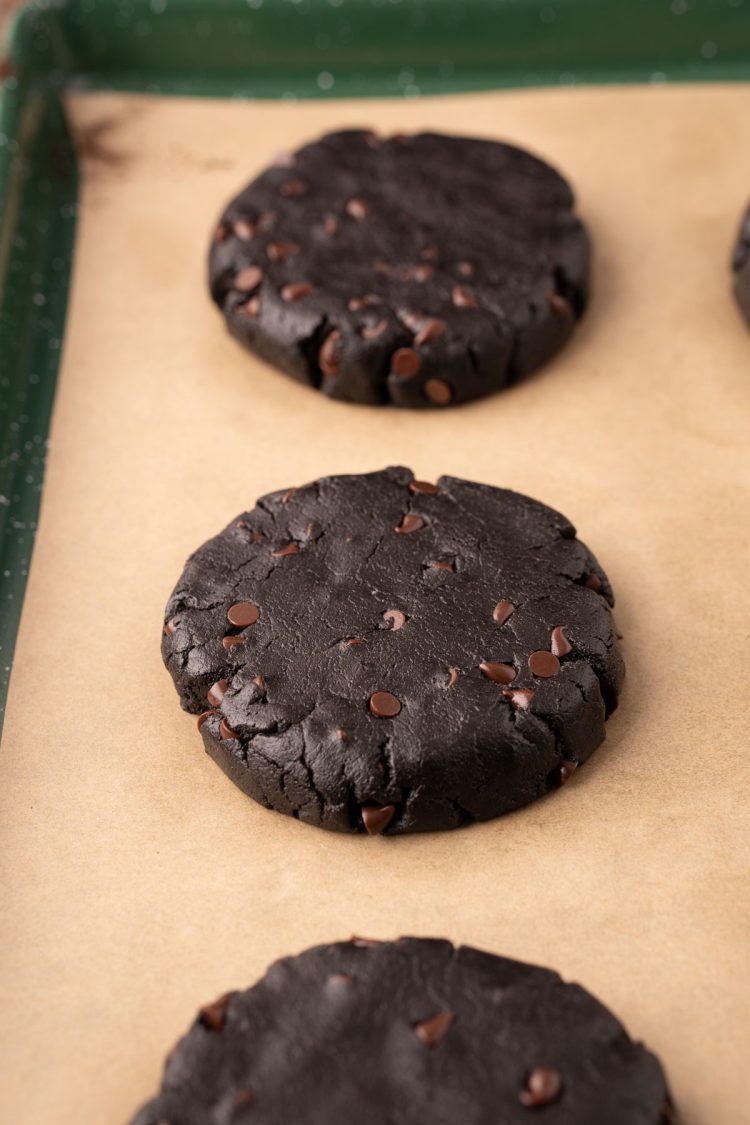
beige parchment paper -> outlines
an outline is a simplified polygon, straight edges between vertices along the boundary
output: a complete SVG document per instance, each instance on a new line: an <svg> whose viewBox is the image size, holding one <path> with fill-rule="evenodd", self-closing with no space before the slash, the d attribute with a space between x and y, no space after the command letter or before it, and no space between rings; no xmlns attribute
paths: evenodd
<svg viewBox="0 0 750 1125"><path fill-rule="evenodd" d="M41 518L16 655L0 763L3 864L0 1119L11 1123L117 1124L156 1088L164 1055L201 1003L230 988L249 986L274 958L356 932L376 937L436 935L552 966L591 989L663 1058L687 1125L734 1125L750 1121L748 582L750 338L729 298L728 253L750 186L750 87L691 87L497 93L432 100L263 104L79 94L68 105L84 154L83 197L73 290ZM443 472L519 489L565 511L611 573L628 667L627 688L604 745L563 791L507 818L454 833L398 839L347 838L324 833L254 806L204 756L193 718L182 713L158 652L163 605L188 553L264 492L325 474L378 468L404 462L427 480ZM574 342L537 377L510 392L457 410L419 414L334 404L254 361L227 337L205 290L206 241L223 203L277 152L333 127L361 124L387 130L432 127L508 139L550 158L572 179L595 242L593 301Z"/></svg>

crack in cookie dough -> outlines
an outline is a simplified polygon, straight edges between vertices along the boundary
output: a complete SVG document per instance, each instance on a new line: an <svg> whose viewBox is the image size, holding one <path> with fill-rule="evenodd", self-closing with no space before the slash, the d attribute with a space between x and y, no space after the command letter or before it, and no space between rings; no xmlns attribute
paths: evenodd
<svg viewBox="0 0 750 1125"><path fill-rule="evenodd" d="M262 804L312 824L340 831L394 834L456 827L470 820L484 820L515 809L558 786L571 761L580 766L603 740L605 719L616 705L624 671L611 610L613 596L606 576L566 519L538 502L508 491L447 477L416 490L409 469L393 468L360 476L333 477L265 497L192 555L166 609L162 652L185 709L199 714L199 728L206 750L241 789ZM300 541L301 530L314 526L321 533L296 553L267 561L279 542ZM393 808L390 816L362 818L364 807ZM433 570L434 560L451 556L455 562L450 569ZM420 520L400 532L408 515Z"/></svg>
<svg viewBox="0 0 750 1125"><path fill-rule="evenodd" d="M529 375L565 344L586 307L590 248L586 231L573 211L573 197L567 182L545 162L518 148L497 142L428 133L371 140L372 133L354 130L328 134L293 154L295 181L305 189L289 195L289 168L275 165L263 172L228 205L211 242L209 270L211 292L232 333L244 345L287 374L333 398L366 403L440 409L481 397Z"/></svg>
<svg viewBox="0 0 750 1125"><path fill-rule="evenodd" d="M666 1078L659 1060L643 1044L632 1040L619 1020L582 986L565 983L555 972L440 940L405 938L389 943L354 937L277 961L252 989L227 994L201 1008L191 1028L168 1056L160 1093L137 1113L131 1125L164 1125L168 1122L208 1125L317 1125L356 1122L360 1125L500 1125L532 1125L536 1120L560 1125L677 1125Z"/></svg>

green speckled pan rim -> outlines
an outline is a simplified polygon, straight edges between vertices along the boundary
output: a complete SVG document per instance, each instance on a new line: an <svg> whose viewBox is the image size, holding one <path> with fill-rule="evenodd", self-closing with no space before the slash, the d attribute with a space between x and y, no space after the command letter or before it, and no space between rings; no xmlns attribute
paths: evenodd
<svg viewBox="0 0 750 1125"><path fill-rule="evenodd" d="M414 96L498 88L598 83L750 80L750 0L647 0L641 4L630 0L32 0L9 25L0 92L0 729L41 498L48 432L64 330L76 218L77 167L59 96L66 88L107 89L190 96L277 98Z"/></svg>

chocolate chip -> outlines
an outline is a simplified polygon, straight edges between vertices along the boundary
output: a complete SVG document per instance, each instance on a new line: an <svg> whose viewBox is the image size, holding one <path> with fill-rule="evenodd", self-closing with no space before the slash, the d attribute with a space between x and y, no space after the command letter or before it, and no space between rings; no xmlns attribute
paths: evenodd
<svg viewBox="0 0 750 1125"><path fill-rule="evenodd" d="M226 240L226 238L229 232L226 226L220 223L215 230L213 238L214 243L219 244Z"/></svg>
<svg viewBox="0 0 750 1125"><path fill-rule="evenodd" d="M423 390L429 401L436 405L448 405L452 400L454 396L453 390L449 384L441 379L432 378L425 381Z"/></svg>
<svg viewBox="0 0 750 1125"><path fill-rule="evenodd" d="M352 935L349 940L351 944L358 948L369 948L377 946L383 943L378 939L369 939L356 935Z"/></svg>
<svg viewBox="0 0 750 1125"><path fill-rule="evenodd" d="M536 1108L553 1102L559 1095L562 1089L562 1077L558 1070L547 1067L537 1067L530 1072L527 1077L525 1087L519 1094L519 1099L523 1105L529 1108Z"/></svg>
<svg viewBox="0 0 750 1125"><path fill-rule="evenodd" d="M445 331L445 322L439 318L430 318L422 324L414 339L415 346L421 346L435 340L444 335Z"/></svg>
<svg viewBox="0 0 750 1125"><path fill-rule="evenodd" d="M340 986L349 984L354 980L351 974L341 972L332 974L327 979L327 985Z"/></svg>
<svg viewBox="0 0 750 1125"><path fill-rule="evenodd" d="M506 690L502 693L504 697L509 699L514 709L519 709L523 710L528 709L533 698L534 692L528 689L516 689L512 690Z"/></svg>
<svg viewBox="0 0 750 1125"><path fill-rule="evenodd" d="M290 542L284 546L273 550L271 553L272 557L287 557L295 554L299 552L299 545L293 542Z"/></svg>
<svg viewBox="0 0 750 1125"><path fill-rule="evenodd" d="M335 376L339 370L339 363L338 348L341 338L341 332L337 329L333 329L326 337L318 353L318 364L323 374L328 377Z"/></svg>
<svg viewBox="0 0 750 1125"><path fill-rule="evenodd" d="M510 602L506 600L500 600L495 606L493 612L493 620L499 627L506 623L516 610L516 607Z"/></svg>
<svg viewBox="0 0 750 1125"><path fill-rule="evenodd" d="M306 194L308 190L307 184L303 180L295 179L284 183L280 186L279 191L282 196L286 198L298 198Z"/></svg>
<svg viewBox="0 0 750 1125"><path fill-rule="evenodd" d="M391 371L396 374L403 377L413 377L418 373L421 367L421 359L418 353L411 348L400 348L394 352L391 358Z"/></svg>
<svg viewBox="0 0 750 1125"><path fill-rule="evenodd" d="M356 220L361 221L365 219L369 211L369 206L366 200L361 197L353 197L345 204L345 210L348 215Z"/></svg>
<svg viewBox="0 0 750 1125"><path fill-rule="evenodd" d="M225 678L214 683L209 689L207 696L208 701L214 707L218 707L221 703L226 692L229 686L229 682Z"/></svg>
<svg viewBox="0 0 750 1125"><path fill-rule="evenodd" d="M276 212L272 211L265 211L260 214L257 220L257 226L259 231L266 232L270 231L274 225L276 220Z"/></svg>
<svg viewBox="0 0 750 1125"><path fill-rule="evenodd" d="M209 1030L217 1032L222 1031L226 1023L227 1011L232 998L236 994L233 992L228 992L220 997L214 1002L203 1007L199 1010L198 1017L198 1021L201 1025Z"/></svg>
<svg viewBox="0 0 750 1125"><path fill-rule="evenodd" d="M348 309L351 311L358 311L365 307L380 304L380 300L376 295L370 294L363 295L365 296L352 298L348 302Z"/></svg>
<svg viewBox="0 0 750 1125"><path fill-rule="evenodd" d="M416 266L408 267L402 274L403 279L407 281L412 280L422 283L430 279L433 273L433 267L427 264L421 264Z"/></svg>
<svg viewBox="0 0 750 1125"><path fill-rule="evenodd" d="M387 319L382 319L373 325L365 325L360 330L361 337L365 339L375 339L384 333L388 327L388 323Z"/></svg>
<svg viewBox="0 0 750 1125"><path fill-rule="evenodd" d="M551 640L550 644L551 652L558 658L566 655L572 651L572 646L564 632L566 626L556 626L551 633Z"/></svg>
<svg viewBox="0 0 750 1125"><path fill-rule="evenodd" d="M401 321L415 336L427 318L420 312L415 312L407 308L397 307L396 314Z"/></svg>
<svg viewBox="0 0 750 1125"><path fill-rule="evenodd" d="M254 677L252 682L262 690L265 691L266 685L263 675L258 675Z"/></svg>
<svg viewBox="0 0 750 1125"><path fill-rule="evenodd" d="M234 222L232 227L234 235L242 241L247 241L253 238L256 232L255 225L243 219L239 219Z"/></svg>
<svg viewBox="0 0 750 1125"><path fill-rule="evenodd" d="M227 635L223 637L222 642L223 647L227 651L233 647L244 644L246 639L244 634L239 634L235 635Z"/></svg>
<svg viewBox="0 0 750 1125"><path fill-rule="evenodd" d="M558 775L558 781L560 786L564 785L570 778L577 768L579 763L572 759L564 759L559 768Z"/></svg>
<svg viewBox="0 0 750 1125"><path fill-rule="evenodd" d="M298 253L300 248L298 244L291 242L274 241L269 243L266 247L266 254L270 261L275 262L279 262Z"/></svg>
<svg viewBox="0 0 750 1125"><path fill-rule="evenodd" d="M533 674L540 678L548 678L557 674L560 669L560 664L558 658L551 652L544 650L539 650L532 653L528 659L528 665Z"/></svg>
<svg viewBox="0 0 750 1125"><path fill-rule="evenodd" d="M167 621L164 627L164 633L168 636L173 634L177 625L176 619L171 619Z"/></svg>
<svg viewBox="0 0 750 1125"><path fill-rule="evenodd" d="M211 710L207 710L202 713L197 717L196 722L198 730L200 730L205 722L210 716L218 714L218 710L212 709Z"/></svg>
<svg viewBox="0 0 750 1125"><path fill-rule="evenodd" d="M245 628L257 622L260 616L260 609L256 604L248 601L235 603L228 610L226 615L229 623L238 628Z"/></svg>
<svg viewBox="0 0 750 1125"><path fill-rule="evenodd" d="M596 573L593 572L588 574L584 583L585 587L592 590L597 593L601 591L603 583Z"/></svg>
<svg viewBox="0 0 750 1125"><path fill-rule="evenodd" d="M416 514L408 513L403 516L401 523L393 529L400 534L408 534L417 531L425 526L425 520Z"/></svg>
<svg viewBox="0 0 750 1125"><path fill-rule="evenodd" d="M283 300L287 302L293 302L310 295L313 291L313 287L305 281L285 284L281 289L280 294Z"/></svg>
<svg viewBox="0 0 750 1125"><path fill-rule="evenodd" d="M549 291L546 295L547 302L553 314L560 319L565 319L572 316L573 310L568 300L563 297L555 291Z"/></svg>
<svg viewBox="0 0 750 1125"><path fill-rule="evenodd" d="M448 1011L443 1011L415 1025L415 1031L418 1037L424 1045L431 1048L436 1046L444 1037L448 1029L455 1019L455 1015Z"/></svg>
<svg viewBox="0 0 750 1125"><path fill-rule="evenodd" d="M452 293L452 301L455 307L471 308L476 306L476 299L468 290L461 286L453 286Z"/></svg>
<svg viewBox="0 0 750 1125"><path fill-rule="evenodd" d="M457 682L458 676L458 671L455 667L451 667L448 669L449 675L449 681L447 687L450 688Z"/></svg>
<svg viewBox="0 0 750 1125"><path fill-rule="evenodd" d="M340 740L345 741L347 736L347 731L343 728L337 728L337 735Z"/></svg>
<svg viewBox="0 0 750 1125"><path fill-rule="evenodd" d="M349 647L359 645L365 643L364 639L359 637L352 637L344 640L345 646Z"/></svg>
<svg viewBox="0 0 750 1125"><path fill-rule="evenodd" d="M391 804L383 806L372 804L361 806L361 815L363 824L367 833L372 836L378 835L383 833L390 823L396 811L395 806Z"/></svg>
<svg viewBox="0 0 750 1125"><path fill-rule="evenodd" d="M475 271L474 265L468 261L461 261L457 263L457 270L463 277L472 277Z"/></svg>
<svg viewBox="0 0 750 1125"><path fill-rule="evenodd" d="M251 1104L254 1100L254 1092L247 1087L236 1092L234 1096L233 1103L235 1108L243 1107Z"/></svg>
<svg viewBox="0 0 750 1125"><path fill-rule="evenodd" d="M388 691L377 691L370 696L369 703L369 709L374 716L381 718L391 718L397 716L403 707L397 697Z"/></svg>
<svg viewBox="0 0 750 1125"><path fill-rule="evenodd" d="M287 505L293 497L298 491L297 486L289 488L282 496L281 501L282 505Z"/></svg>
<svg viewBox="0 0 750 1125"><path fill-rule="evenodd" d="M455 566L453 562L445 561L433 561L426 565L431 569L445 571L455 571Z"/></svg>
<svg viewBox="0 0 750 1125"><path fill-rule="evenodd" d="M260 297L256 295L250 298L249 300L238 307L239 312L251 318L256 319L260 313L261 305Z"/></svg>
<svg viewBox="0 0 750 1125"><path fill-rule="evenodd" d="M251 265L240 271L235 277L232 284L234 289L243 292L251 292L261 284L263 277L263 273L259 266Z"/></svg>
<svg viewBox="0 0 750 1125"><path fill-rule="evenodd" d="M510 683L515 679L517 674L515 668L511 665L505 663L484 661L480 663L479 667L485 677L495 683L505 685Z"/></svg>
<svg viewBox="0 0 750 1125"><path fill-rule="evenodd" d="M432 483L415 479L409 482L408 488L411 493L415 494L419 493L428 494L435 494L439 491L437 485Z"/></svg>
<svg viewBox="0 0 750 1125"><path fill-rule="evenodd" d="M388 609L382 615L384 620L392 622L391 631L397 631L401 629L406 622L406 615L401 611L397 609Z"/></svg>
<svg viewBox="0 0 750 1125"><path fill-rule="evenodd" d="M323 229L325 234L330 237L334 235L338 228L338 218L331 214L325 216L323 223Z"/></svg>
<svg viewBox="0 0 750 1125"><path fill-rule="evenodd" d="M223 740L238 739L239 737L237 733L231 728L225 719L222 719L220 723L220 738Z"/></svg>

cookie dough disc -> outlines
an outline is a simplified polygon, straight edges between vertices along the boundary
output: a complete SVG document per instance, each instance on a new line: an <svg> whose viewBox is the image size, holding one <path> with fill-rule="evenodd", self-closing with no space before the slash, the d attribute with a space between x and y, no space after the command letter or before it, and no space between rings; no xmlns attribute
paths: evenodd
<svg viewBox="0 0 750 1125"><path fill-rule="evenodd" d="M131 1125L349 1125L396 1125L531 1125L539 1120L553 1125L667 1125L676 1121L660 1062L641 1044L632 1041L619 1021L583 988L562 982L557 973L442 941L415 938L380 944L353 938L351 942L322 946L276 963L253 989L224 996L201 1010L194 1025L168 1058L161 1093L138 1113Z"/></svg>
<svg viewBox="0 0 750 1125"><path fill-rule="evenodd" d="M750 207L744 217L741 225L733 257L734 293L738 305L745 319L750 327Z"/></svg>
<svg viewBox="0 0 750 1125"><path fill-rule="evenodd" d="M589 251L587 232L573 212L573 197L567 182L546 163L517 148L501 143L434 134L380 138L365 130L330 133L265 171L229 204L213 235L210 257L210 287L233 335L254 352L295 379L318 388L331 397L354 402L440 408L482 397L529 374L567 341L586 304Z"/></svg>
<svg viewBox="0 0 750 1125"><path fill-rule="evenodd" d="M408 468L392 468L364 475L331 477L267 496L192 555L167 606L162 652L185 709L196 713L206 750L242 790L265 806L325 828L379 834L451 828L518 808L565 782L604 739L604 720L615 705L624 672L611 611L613 596L606 576L563 515L516 493L445 476L434 483L415 481Z"/></svg>

